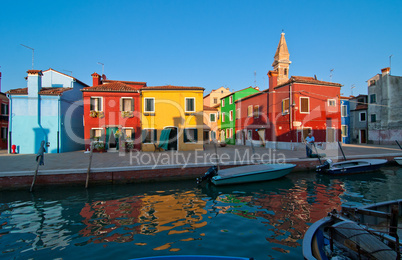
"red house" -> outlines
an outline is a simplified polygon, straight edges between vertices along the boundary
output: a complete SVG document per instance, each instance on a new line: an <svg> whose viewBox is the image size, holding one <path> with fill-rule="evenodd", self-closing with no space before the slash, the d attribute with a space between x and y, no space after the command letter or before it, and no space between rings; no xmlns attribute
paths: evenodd
<svg viewBox="0 0 402 260"><path fill-rule="evenodd" d="M140 107L140 89L146 86L146 82L119 81L115 80L107 80L104 74L102 78L98 73L92 73L93 82L93 86L83 88L84 114L84 133L86 149L89 149L91 141L95 141L95 149L100 150L106 149L112 151L122 148L123 146L128 149L135 149L140 150L141 120Z"/></svg>
<svg viewBox="0 0 402 260"><path fill-rule="evenodd" d="M236 107L236 144L243 145L249 144L250 140L258 141L257 145L265 146L266 141L271 127L270 122L268 118L268 91L266 90L248 96L235 101Z"/></svg>

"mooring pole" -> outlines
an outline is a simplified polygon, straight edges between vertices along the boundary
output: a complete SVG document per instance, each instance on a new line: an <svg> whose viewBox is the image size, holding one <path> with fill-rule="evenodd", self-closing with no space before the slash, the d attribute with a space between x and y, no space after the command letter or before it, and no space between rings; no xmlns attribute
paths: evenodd
<svg viewBox="0 0 402 260"><path fill-rule="evenodd" d="M30 188L30 192L34 191L33 190L33 189L36 179L39 167L41 159L41 155L42 156L41 154L38 158L37 162L37 166L35 171L33 180Z"/></svg>
<svg viewBox="0 0 402 260"><path fill-rule="evenodd" d="M345 161L347 160L344 153L341 145L339 141L338 140L338 144L339 146Z"/></svg>
<svg viewBox="0 0 402 260"><path fill-rule="evenodd" d="M90 147L90 154L89 163L87 171L87 175L86 180L85 188L88 188L89 178L91 166L93 153L93 142L91 142Z"/></svg>
<svg viewBox="0 0 402 260"><path fill-rule="evenodd" d="M220 169L219 162L219 156L218 155L216 142L214 142L215 153L216 153L217 162L216 162L218 171L218 173Z"/></svg>
<svg viewBox="0 0 402 260"><path fill-rule="evenodd" d="M395 140L400 149L402 149L402 148L398 141L396 140Z"/></svg>

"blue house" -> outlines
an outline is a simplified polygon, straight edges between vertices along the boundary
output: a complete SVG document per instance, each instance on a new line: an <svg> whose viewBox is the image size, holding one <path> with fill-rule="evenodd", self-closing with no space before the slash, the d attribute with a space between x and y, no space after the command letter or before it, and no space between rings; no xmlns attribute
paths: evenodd
<svg viewBox="0 0 402 260"><path fill-rule="evenodd" d="M342 139L342 143L349 144L350 142L350 106L349 97L342 97L340 98L341 110L341 127Z"/></svg>
<svg viewBox="0 0 402 260"><path fill-rule="evenodd" d="M46 151L49 153L57 153L66 152L84 149L83 103L81 89L89 86L84 83L70 76L51 69L45 71L37 70L29 70L27 78L27 88L12 89L6 93L9 99L9 152L12 145L16 145L18 153L29 154L37 153L40 146L41 140L47 143Z"/></svg>

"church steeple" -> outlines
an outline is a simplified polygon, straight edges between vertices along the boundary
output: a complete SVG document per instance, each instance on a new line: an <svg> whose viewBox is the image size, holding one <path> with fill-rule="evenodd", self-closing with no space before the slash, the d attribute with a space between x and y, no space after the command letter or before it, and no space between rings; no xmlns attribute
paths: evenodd
<svg viewBox="0 0 402 260"><path fill-rule="evenodd" d="M289 78L289 64L290 66L291 62L289 59L289 53L285 38L285 33L283 32L282 31L280 40L274 57L274 61L272 64L273 70L277 72L278 73L277 82L278 85L283 83L287 81Z"/></svg>

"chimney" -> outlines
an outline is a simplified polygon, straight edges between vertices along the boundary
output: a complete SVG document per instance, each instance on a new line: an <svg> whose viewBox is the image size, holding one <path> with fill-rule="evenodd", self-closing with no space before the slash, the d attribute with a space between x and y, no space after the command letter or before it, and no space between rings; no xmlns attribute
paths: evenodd
<svg viewBox="0 0 402 260"><path fill-rule="evenodd" d="M278 72L276 71L269 71L267 75L268 75L269 79L269 92L272 92L273 90L277 85Z"/></svg>
<svg viewBox="0 0 402 260"><path fill-rule="evenodd" d="M259 87L257 86L253 89L259 90Z"/></svg>
<svg viewBox="0 0 402 260"><path fill-rule="evenodd" d="M28 97L38 97L38 92L41 90L42 86L42 77L43 75L41 70L29 70L27 71L28 75L27 80L28 93Z"/></svg>
<svg viewBox="0 0 402 260"><path fill-rule="evenodd" d="M381 69L382 75L383 76L388 75L390 71L390 67L386 67L386 68Z"/></svg>
<svg viewBox="0 0 402 260"><path fill-rule="evenodd" d="M91 75L93 79L93 86L96 86L101 85L101 76L95 72L92 74Z"/></svg>

